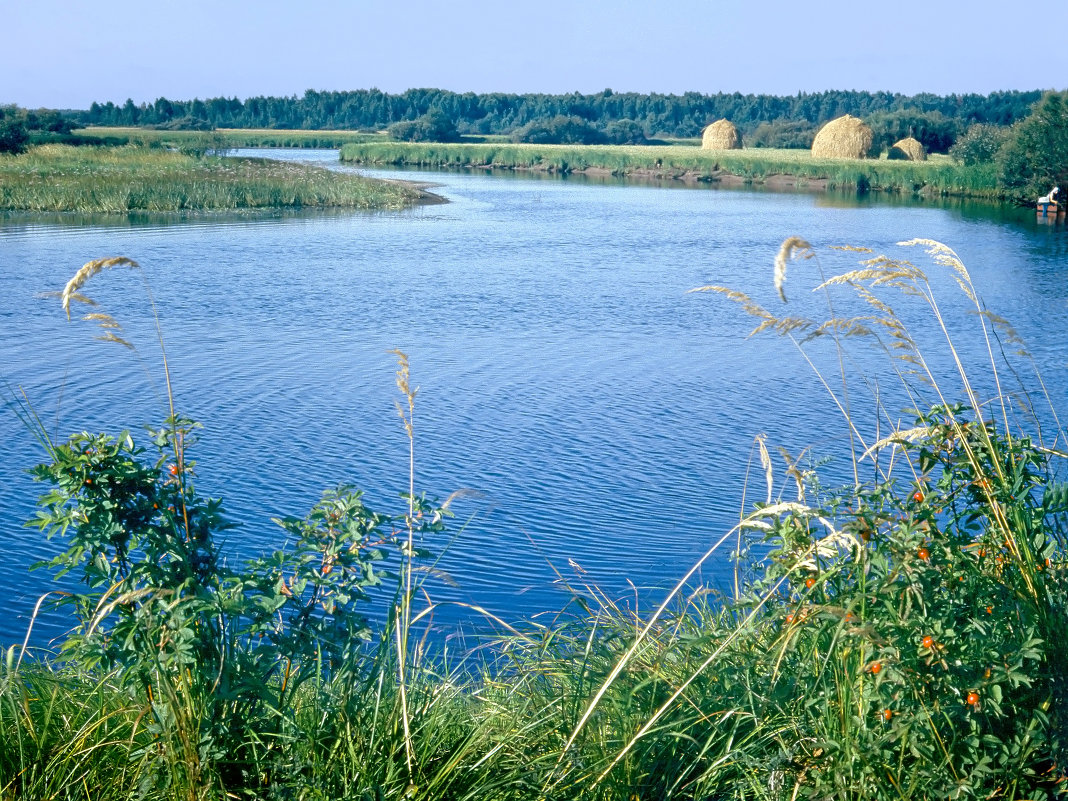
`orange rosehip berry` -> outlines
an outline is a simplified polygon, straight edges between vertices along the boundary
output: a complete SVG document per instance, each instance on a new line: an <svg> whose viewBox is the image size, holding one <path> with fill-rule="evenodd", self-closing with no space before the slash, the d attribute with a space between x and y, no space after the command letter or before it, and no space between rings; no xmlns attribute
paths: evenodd
<svg viewBox="0 0 1068 801"><path fill-rule="evenodd" d="M882 716L885 721L889 721L892 719L893 713L889 708L883 710Z"/></svg>
<svg viewBox="0 0 1068 801"><path fill-rule="evenodd" d="M913 494L912 499L917 503L922 503L925 497L922 491L918 490Z"/></svg>
<svg viewBox="0 0 1068 801"><path fill-rule="evenodd" d="M796 618L793 613L788 613L785 618L785 622L788 624L793 624Z"/></svg>
<svg viewBox="0 0 1068 801"><path fill-rule="evenodd" d="M880 662L873 662L870 667L870 672L876 675L882 671L882 666Z"/></svg>
<svg viewBox="0 0 1068 801"><path fill-rule="evenodd" d="M974 691L970 691L967 695L966 700L967 705L977 706L979 702L979 694Z"/></svg>
<svg viewBox="0 0 1068 801"><path fill-rule="evenodd" d="M993 613L993 606L986 606L986 611L988 615Z"/></svg>
<svg viewBox="0 0 1068 801"><path fill-rule="evenodd" d="M176 464L171 464L167 466L169 472L172 476L176 476L178 472L178 468Z"/></svg>
<svg viewBox="0 0 1068 801"><path fill-rule="evenodd" d="M808 577L805 581L805 587L810 589L815 586L816 581L814 577Z"/></svg>
<svg viewBox="0 0 1068 801"><path fill-rule="evenodd" d="M925 635L922 640L922 647L929 649L933 647L935 643L933 637L930 635Z"/></svg>
<svg viewBox="0 0 1068 801"><path fill-rule="evenodd" d="M920 547L917 552L917 556L922 560L928 560L930 556L929 550L924 547Z"/></svg>

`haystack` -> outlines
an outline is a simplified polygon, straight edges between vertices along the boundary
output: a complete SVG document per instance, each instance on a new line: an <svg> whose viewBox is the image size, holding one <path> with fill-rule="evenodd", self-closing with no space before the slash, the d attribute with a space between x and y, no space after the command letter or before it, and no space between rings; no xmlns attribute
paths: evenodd
<svg viewBox="0 0 1068 801"><path fill-rule="evenodd" d="M721 119L705 127L702 136L702 149L713 150L729 150L742 148L742 139L733 123L725 119Z"/></svg>
<svg viewBox="0 0 1068 801"><path fill-rule="evenodd" d="M813 158L863 159L867 157L873 141L873 131L861 120L848 114L827 123L815 136L811 151Z"/></svg>
<svg viewBox="0 0 1068 801"><path fill-rule="evenodd" d="M922 143L910 136L895 143L890 149L888 153L888 159L895 160L901 160L922 161L927 159L926 151Z"/></svg>

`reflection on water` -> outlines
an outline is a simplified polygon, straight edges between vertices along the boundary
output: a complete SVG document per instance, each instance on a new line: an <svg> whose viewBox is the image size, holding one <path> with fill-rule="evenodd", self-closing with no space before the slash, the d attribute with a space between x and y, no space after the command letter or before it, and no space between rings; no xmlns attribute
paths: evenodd
<svg viewBox="0 0 1068 801"><path fill-rule="evenodd" d="M36 298L41 291L60 288L79 265L92 258L122 254L141 262L160 311L180 409L206 424L197 452L200 491L221 496L238 527L227 535L230 551L250 554L281 545L281 532L269 517L304 512L324 488L345 480L366 489L371 505L394 508L406 484L406 440L395 415L392 347L408 352L416 384L417 484L439 498L463 486L480 491L482 499L457 506L456 537L441 562L459 586L434 586L435 597L474 602L512 619L558 608L567 602L553 569L571 576L571 558L612 596L669 582L736 521L752 438L762 431L793 454L814 445L814 457L831 456L830 477L845 477L845 430L816 378L786 342L746 336L753 324L718 296L687 294L692 287L721 283L746 290L771 309L782 308L770 283L770 261L784 237L800 234L819 246L854 242L883 251L916 236L943 240L960 251L986 303L1012 320L1034 350L1058 405L1066 398L1067 234L965 203L839 203L824 195L668 188L443 172L360 170L374 175L437 182L450 204L376 214L347 211L79 219L8 215L0 219L0 379L25 389L50 431L118 429L159 421L166 414L153 321L137 275L117 272L93 281L91 293L122 322L136 354L93 342L89 328L65 321L54 300ZM50 584L27 566L57 549L24 527L39 489L24 472L42 453L12 414L0 414L0 520L6 543L0 577L7 591L0 643L20 637L35 599ZM792 264L787 285L791 314L822 313L810 292L812 263ZM970 324L950 276L932 274L933 287L957 325ZM336 152L272 151L270 155L336 164ZM704 580L725 587L731 569L725 557L705 570ZM875 375L882 369L879 353L859 348L858 364ZM982 366L979 346L961 337L965 359ZM921 340L937 333L920 317L913 332ZM885 395L891 410L903 407L886 380ZM827 255L826 270L852 265Z"/></svg>

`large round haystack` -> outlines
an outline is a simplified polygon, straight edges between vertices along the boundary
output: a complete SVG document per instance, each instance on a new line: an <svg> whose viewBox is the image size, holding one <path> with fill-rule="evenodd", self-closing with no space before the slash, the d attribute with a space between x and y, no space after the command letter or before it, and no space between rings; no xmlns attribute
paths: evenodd
<svg viewBox="0 0 1068 801"><path fill-rule="evenodd" d="M811 151L813 158L863 159L867 157L873 141L873 131L861 120L848 114L829 122L818 132L813 142Z"/></svg>
<svg viewBox="0 0 1068 801"><path fill-rule="evenodd" d="M888 159L895 160L901 160L922 161L927 159L926 151L922 143L912 137L908 137L895 143L890 149L888 153Z"/></svg>
<svg viewBox="0 0 1068 801"><path fill-rule="evenodd" d="M725 119L721 119L705 127L702 136L702 149L713 150L729 150L742 148L742 139L733 123Z"/></svg>

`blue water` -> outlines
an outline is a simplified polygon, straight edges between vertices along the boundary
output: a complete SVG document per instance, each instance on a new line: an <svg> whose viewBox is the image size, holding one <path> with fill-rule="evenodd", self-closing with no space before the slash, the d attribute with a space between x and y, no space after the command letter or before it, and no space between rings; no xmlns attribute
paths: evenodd
<svg viewBox="0 0 1068 801"><path fill-rule="evenodd" d="M159 351L142 279L126 270L93 279L88 292L122 323L137 352L94 341L90 324L65 321L56 299L38 295L59 288L88 259L121 254L139 261L158 308L180 410L206 425L196 452L199 491L224 498L229 517L241 525L225 536L233 558L282 546L284 533L269 518L305 512L324 489L344 480L364 489L372 506L399 511L407 482L407 440L395 410L393 347L408 353L418 394L415 413L417 489L442 497L464 487L479 493L458 503L448 536L431 544L454 583L431 581L434 599L476 604L512 621L560 609L570 598L560 581L595 584L610 598L650 597L673 581L738 519L753 436L766 431L769 445L812 460L832 457L825 470L835 480L849 476L846 428L816 376L790 342L772 337L745 338L755 322L722 296L687 293L695 287L718 283L746 291L776 313L824 314L814 261L791 264L783 307L771 284L771 262L783 238L799 234L819 247L851 243L930 264L920 249L897 249L893 243L918 236L946 242L960 253L986 303L1011 320L1032 348L1061 415L1067 418L1068 232L1017 216L968 207L892 204L812 195L643 186L573 180L527 180L475 174L403 172L402 178L432 181L450 202L393 213L323 212L116 219L0 217L0 379L24 391L51 432L139 429L166 416ZM7 411L0 413L0 581L5 589L0 644L20 640L37 597L52 586L47 573L26 568L60 549L23 526L41 489L24 472L43 455L28 431ZM950 276L932 267L932 284L982 387L982 343ZM853 365L882 380L880 391L892 418L905 404L879 352L857 343ZM732 570L726 549L701 572L712 587L727 587ZM477 616L456 607L435 617L442 629L481 626ZM822 251L820 266L829 273L855 267L859 254ZM866 432L876 425L870 401L854 389L854 412ZM806 346L823 369L833 370L833 350L819 342ZM335 163L335 152L292 151L271 155ZM36 642L60 633L63 622L48 616L39 621ZM934 342L934 323L916 310L913 334ZM932 349L934 368L948 375L949 360ZM776 490L794 496L779 463ZM764 495L758 469L748 500Z"/></svg>

